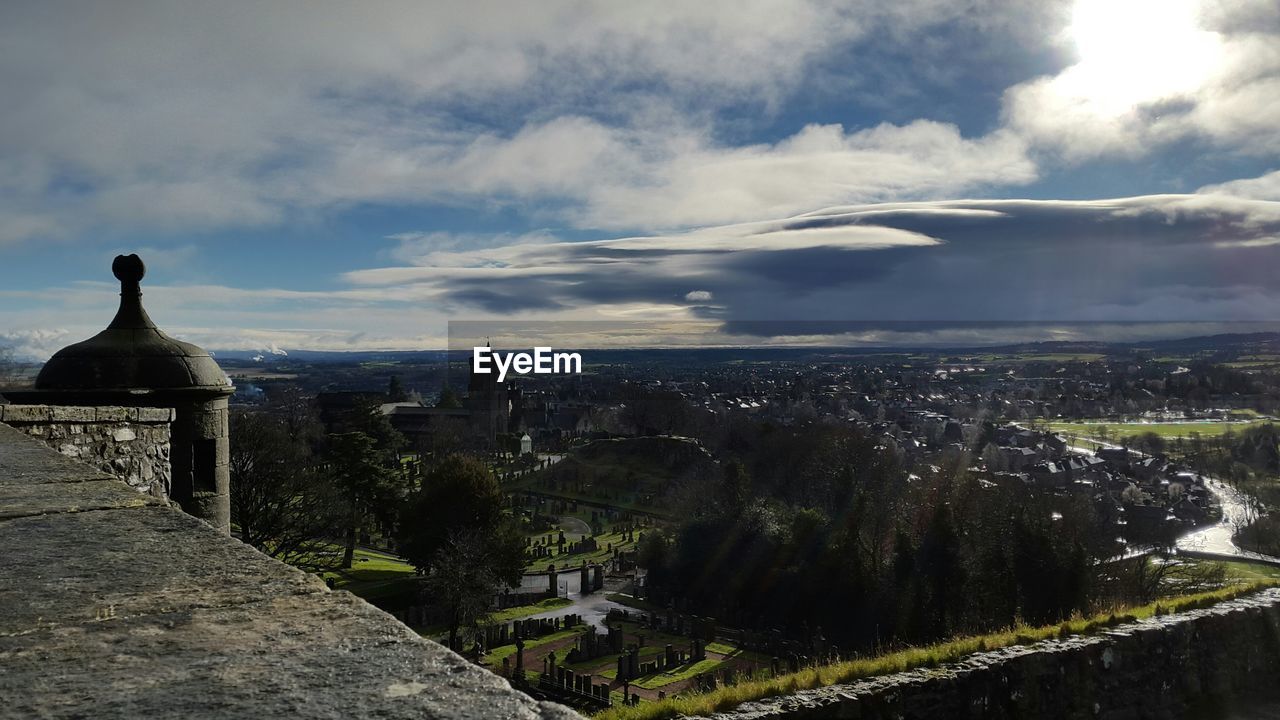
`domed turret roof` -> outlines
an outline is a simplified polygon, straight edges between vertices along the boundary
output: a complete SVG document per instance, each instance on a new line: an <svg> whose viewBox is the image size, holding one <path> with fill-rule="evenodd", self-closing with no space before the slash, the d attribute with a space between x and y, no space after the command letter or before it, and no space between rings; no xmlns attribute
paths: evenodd
<svg viewBox="0 0 1280 720"><path fill-rule="evenodd" d="M113 275L121 282L120 305L115 317L107 328L90 339L62 348L44 366L36 379L36 389L43 390L209 389L231 391L230 381L208 352L195 345L177 340L161 332L142 307L140 283L145 274L145 265L137 255L116 256L112 266Z"/></svg>

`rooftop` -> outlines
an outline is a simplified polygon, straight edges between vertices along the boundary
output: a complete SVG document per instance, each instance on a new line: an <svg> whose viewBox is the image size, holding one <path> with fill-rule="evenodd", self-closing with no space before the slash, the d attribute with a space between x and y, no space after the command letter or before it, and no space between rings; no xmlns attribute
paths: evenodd
<svg viewBox="0 0 1280 720"><path fill-rule="evenodd" d="M231 383L209 354L198 346L175 339L162 332L150 318L142 305L140 284L145 274L145 265L137 255L116 256L112 266L113 274L121 283L120 304L116 314L106 329L91 338L59 350L45 365L36 380L36 388L42 390L199 389L231 393Z"/></svg>

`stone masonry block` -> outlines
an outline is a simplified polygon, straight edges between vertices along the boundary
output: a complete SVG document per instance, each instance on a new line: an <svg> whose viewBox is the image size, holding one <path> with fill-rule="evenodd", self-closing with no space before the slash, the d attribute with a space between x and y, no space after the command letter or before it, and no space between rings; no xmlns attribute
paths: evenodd
<svg viewBox="0 0 1280 720"><path fill-rule="evenodd" d="M85 423L94 422L96 418L95 408L91 407L69 406L52 406L52 420L56 422L66 422Z"/></svg>
<svg viewBox="0 0 1280 720"><path fill-rule="evenodd" d="M45 405L7 405L0 407L3 412L3 421L9 423L40 422L49 422L52 418L52 407Z"/></svg>
<svg viewBox="0 0 1280 720"><path fill-rule="evenodd" d="M154 423L168 423L174 420L175 411L171 408L137 408L137 419L139 422Z"/></svg>
<svg viewBox="0 0 1280 720"><path fill-rule="evenodd" d="M98 422L124 422L137 419L136 409L123 407L109 407L96 407L96 418Z"/></svg>
<svg viewBox="0 0 1280 720"><path fill-rule="evenodd" d="M226 415L225 411L214 411L197 414L193 419L193 426L197 437L206 438L213 438L226 437L227 433Z"/></svg>

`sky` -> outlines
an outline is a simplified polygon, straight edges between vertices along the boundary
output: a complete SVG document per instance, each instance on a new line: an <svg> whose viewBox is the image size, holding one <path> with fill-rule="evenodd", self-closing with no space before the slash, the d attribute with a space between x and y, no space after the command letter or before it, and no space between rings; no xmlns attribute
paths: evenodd
<svg viewBox="0 0 1280 720"><path fill-rule="evenodd" d="M985 0L539 2L48 2L0 4L0 344L37 359L106 326L117 300L111 257L136 251L147 262L146 305L169 333L214 349L430 349L444 347L449 320L656 322L725 329L743 321L966 321L1219 323L1280 320L1280 11L1274 0ZM850 333L848 343L883 341L886 335Z"/></svg>

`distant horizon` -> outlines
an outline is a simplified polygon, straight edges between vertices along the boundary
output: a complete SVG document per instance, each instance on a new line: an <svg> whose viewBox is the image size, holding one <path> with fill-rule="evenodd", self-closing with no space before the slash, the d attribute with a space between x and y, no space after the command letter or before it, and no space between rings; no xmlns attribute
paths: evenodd
<svg viewBox="0 0 1280 720"><path fill-rule="evenodd" d="M1205 323L1217 329L1235 331L1198 334L1151 334L1138 338L1117 338L1105 339L1084 337L1011 340L1006 338L963 345L945 343L876 345L872 344L842 344L833 340L813 340L805 343L783 342L708 343L691 337L684 343L659 343L643 345L562 345L567 349L608 352L756 350L760 351L845 352L856 354L898 353L915 351L936 352L963 352L1034 346L1124 346L1169 344L1232 339L1244 342L1267 339L1280 339L1280 323L1262 323L1243 321L1237 323ZM303 348L277 348L274 353L251 349L211 348L209 352L233 357L262 355L264 359L288 357L296 353L307 355L364 355L387 354L442 353L464 356L479 344L417 348L363 349L355 350L319 350ZM1080 323L1024 323L1020 322L942 323L922 321L918 323L897 323L936 326L956 325L1009 326L1026 327L1040 325L1051 325L1058 329L1065 325L1084 326L1112 325L1130 327L1144 324L1100 321ZM555 344L553 340L541 340L534 343L509 343L498 336L492 338L493 347L503 349L528 349L540 345ZM1145 325L1164 326L1173 324L1154 321ZM1177 323L1178 327L1185 329L1186 323Z"/></svg>

